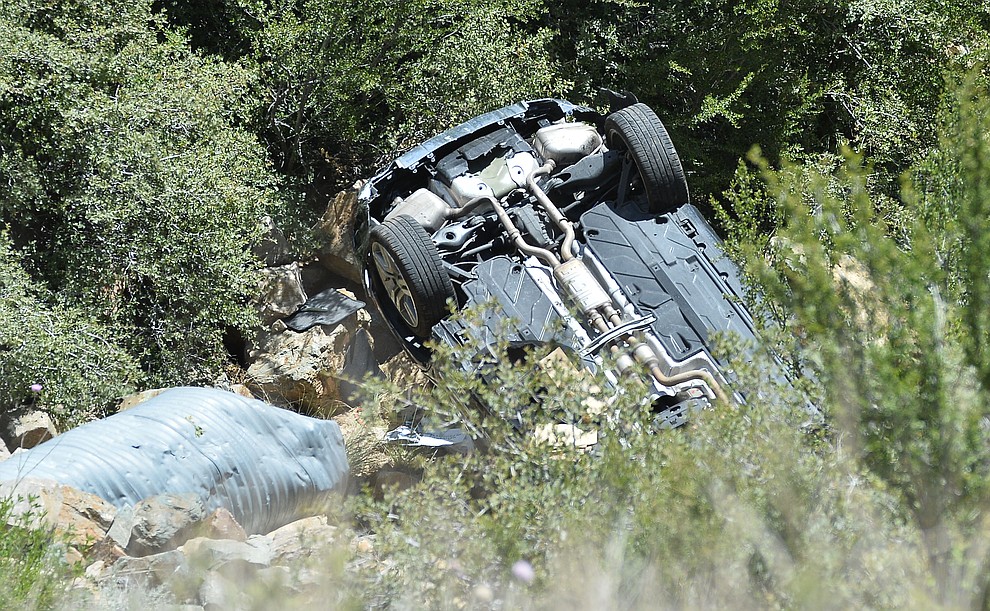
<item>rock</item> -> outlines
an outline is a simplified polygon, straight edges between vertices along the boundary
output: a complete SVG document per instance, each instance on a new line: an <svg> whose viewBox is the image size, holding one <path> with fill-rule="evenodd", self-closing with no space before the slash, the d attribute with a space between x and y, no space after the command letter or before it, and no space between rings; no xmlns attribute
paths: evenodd
<svg viewBox="0 0 990 611"><path fill-rule="evenodd" d="M168 388L161 388L157 389L150 389L133 394L123 398L118 406L118 411L124 411L131 408L168 390Z"/></svg>
<svg viewBox="0 0 990 611"><path fill-rule="evenodd" d="M271 541L272 559L272 565L285 565L295 563L319 553L336 540L338 530L336 526L328 525L325 516L319 516L302 519L289 524L274 531L266 537Z"/></svg>
<svg viewBox="0 0 990 611"><path fill-rule="evenodd" d="M371 554L374 550L374 545L372 536L362 536L353 541L353 551L363 555Z"/></svg>
<svg viewBox="0 0 990 611"><path fill-rule="evenodd" d="M248 398L255 398L251 391L246 385L242 384L232 384L228 390L233 393Z"/></svg>
<svg viewBox="0 0 990 611"><path fill-rule="evenodd" d="M352 405L357 404L361 398L364 381L369 377L380 378L384 375L379 366L374 354L373 344L370 333L364 327L356 329L345 353L344 364L340 374L339 385L342 399Z"/></svg>
<svg viewBox="0 0 990 611"><path fill-rule="evenodd" d="M72 566L80 564L84 561L84 556L79 550L72 546L68 546L65 551L64 558L66 564Z"/></svg>
<svg viewBox="0 0 990 611"><path fill-rule="evenodd" d="M272 566L257 570L255 576L256 582L266 586L267 588L279 591L287 588L294 593L300 592L298 576L299 571L295 571L285 566Z"/></svg>
<svg viewBox="0 0 990 611"><path fill-rule="evenodd" d="M254 360L248 368L246 382L252 392L272 403L284 406L298 404L317 414L327 414L335 412L340 404L339 388L336 376L343 366L350 334L343 325L338 325L328 335L320 325L302 333L288 332L275 334L263 339L263 343L252 355Z"/></svg>
<svg viewBox="0 0 990 611"><path fill-rule="evenodd" d="M396 354L380 365L381 370L390 381L400 388L420 388L430 386L432 383L422 367L415 363L405 351Z"/></svg>
<svg viewBox="0 0 990 611"><path fill-rule="evenodd" d="M54 528L57 532L68 535L70 544L80 548L88 548L103 540L115 517L116 509L108 502L94 495L51 481L27 478L14 482L0 482L0 498L13 498L15 502L7 521L8 525L26 526L32 528Z"/></svg>
<svg viewBox="0 0 990 611"><path fill-rule="evenodd" d="M307 297L302 285L299 265L295 263L263 269L257 300L260 314L264 324L269 325L275 321L289 316L295 312L299 306L307 301Z"/></svg>
<svg viewBox="0 0 990 611"><path fill-rule="evenodd" d="M122 548L126 547L130 540L132 530L134 522L134 507L130 506L126 506L119 509L111 525L106 534L109 541Z"/></svg>
<svg viewBox="0 0 990 611"><path fill-rule="evenodd" d="M142 584L155 586L173 582L177 579L186 578L190 573L190 567L185 555L175 549L166 552L140 557L126 556L117 560L113 566L112 575L117 579L135 580Z"/></svg>
<svg viewBox="0 0 990 611"><path fill-rule="evenodd" d="M123 548L108 536L93 545L88 551L86 556L89 561L94 563L100 562L105 566L110 566L116 563L120 559L127 556Z"/></svg>
<svg viewBox="0 0 990 611"><path fill-rule="evenodd" d="M260 224L264 232L260 240L252 249L253 254L268 267L280 266L293 262L294 254L284 234L277 226L271 217L266 216L261 219Z"/></svg>
<svg viewBox="0 0 990 611"><path fill-rule="evenodd" d="M199 601L205 610L245 609L251 607L248 597L241 584L226 577L219 573L211 571L207 573L199 589Z"/></svg>
<svg viewBox="0 0 990 611"><path fill-rule="evenodd" d="M238 541L244 541L248 538L246 532L229 510L221 507L215 510L205 519L197 530L199 536L203 536L215 539L226 539Z"/></svg>
<svg viewBox="0 0 990 611"><path fill-rule="evenodd" d="M90 545L104 538L107 531L115 518L116 508L104 499L68 486L61 486L62 504L57 516L58 528L72 533L72 541Z"/></svg>
<svg viewBox="0 0 990 611"><path fill-rule="evenodd" d="M111 568L99 567L96 563L87 569L87 576L93 573L94 579L117 590L150 591L160 588L170 592L176 602L194 602L204 577L192 569L185 555L175 549L167 552L141 557L121 557Z"/></svg>
<svg viewBox="0 0 990 611"><path fill-rule="evenodd" d="M6 445L3 441L0 441L0 461L5 460L11 456L11 454Z"/></svg>
<svg viewBox="0 0 990 611"><path fill-rule="evenodd" d="M97 560L86 567L84 574L86 578L94 581L101 577L107 566L104 560Z"/></svg>
<svg viewBox="0 0 990 611"><path fill-rule="evenodd" d="M273 554L271 541L265 537L256 535L243 542L237 541L199 537L191 539L179 548L193 567L197 570L217 571L234 578L241 578L249 575L252 571L271 566Z"/></svg>
<svg viewBox="0 0 990 611"><path fill-rule="evenodd" d="M300 272L304 289L308 295L316 295L324 290L328 287L338 287L342 284L346 284L345 280L334 274L320 264L318 260L302 265Z"/></svg>
<svg viewBox="0 0 990 611"><path fill-rule="evenodd" d="M583 431L573 424L547 424L536 428L534 435L536 440L553 446L563 447L568 446L578 449L587 449L596 445L598 441L597 431Z"/></svg>
<svg viewBox="0 0 990 611"><path fill-rule="evenodd" d="M363 308L358 310L354 314L354 321L357 326L365 329L369 328L373 320L370 312L366 309ZM337 287L336 290L348 298L358 301L362 301L355 292L349 289L341 287Z"/></svg>
<svg viewBox="0 0 990 611"><path fill-rule="evenodd" d="M326 240L319 253L319 259L322 265L335 274L357 283L361 283L361 272L362 266L354 249L354 223L358 208L357 199L362 183L355 183L351 189L339 192L331 201L320 221L319 228Z"/></svg>
<svg viewBox="0 0 990 611"><path fill-rule="evenodd" d="M58 433L48 413L27 408L19 408L8 411L2 418L2 431L0 435L8 448L17 448L30 449L45 441L54 438Z"/></svg>
<svg viewBox="0 0 990 611"><path fill-rule="evenodd" d="M163 494L143 500L134 507L133 521L130 538L125 547L129 555L142 556L175 549L194 533L206 516L205 508L202 501L194 495Z"/></svg>

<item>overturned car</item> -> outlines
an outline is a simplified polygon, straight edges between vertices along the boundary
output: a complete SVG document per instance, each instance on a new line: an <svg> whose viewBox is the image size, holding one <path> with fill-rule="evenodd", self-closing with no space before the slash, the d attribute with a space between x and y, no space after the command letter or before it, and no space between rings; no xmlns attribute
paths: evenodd
<svg viewBox="0 0 990 611"><path fill-rule="evenodd" d="M612 381L624 375L646 375L653 404L667 426L681 425L692 410L716 400L728 401L726 386L730 373L710 350L713 332L730 332L753 339L755 322L746 307L738 267L724 255L719 238L692 204L681 161L663 124L647 105L619 99L608 115L561 100L549 99L521 102L477 117L420 144L394 161L367 182L358 196L362 209L356 240L365 262L364 281L367 292L408 354L425 366L432 358L428 340L469 347L482 356L506 342L516 348L545 345L561 347L593 371L601 371ZM482 325L469 325L450 315L449 303L459 310L475 306L485 312Z"/></svg>

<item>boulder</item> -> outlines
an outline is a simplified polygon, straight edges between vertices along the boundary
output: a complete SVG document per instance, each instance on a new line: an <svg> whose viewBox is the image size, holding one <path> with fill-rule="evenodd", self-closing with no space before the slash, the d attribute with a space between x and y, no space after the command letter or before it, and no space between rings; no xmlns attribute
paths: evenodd
<svg viewBox="0 0 990 611"><path fill-rule="evenodd" d="M416 364L406 352L402 351L393 355L380 365L381 370L392 383L401 388L420 388L430 386L432 383L422 367Z"/></svg>
<svg viewBox="0 0 990 611"><path fill-rule="evenodd" d="M227 576L236 578L242 577L251 571L271 566L273 554L271 541L265 537L256 535L249 538L245 541L238 541L198 537L188 540L179 548L192 566L199 570L215 571Z"/></svg>
<svg viewBox="0 0 990 611"><path fill-rule="evenodd" d="M382 379L384 375L380 368L374 353L373 344L370 333L364 328L358 328L353 335L345 353L344 363L339 378L339 385L342 399L350 405L357 404L362 394L363 382L369 377Z"/></svg>
<svg viewBox="0 0 990 611"><path fill-rule="evenodd" d="M187 559L178 549L140 557L126 556L117 560L112 567L111 575L120 580L135 581L147 586L156 586L173 582L178 578L189 577L190 569ZM97 573L97 577L101 576L102 571ZM89 574L91 566L86 570Z"/></svg>
<svg viewBox="0 0 990 611"><path fill-rule="evenodd" d="M94 495L52 481L29 478L25 478L14 482L0 482L0 498L10 498L15 502L7 525L35 528L53 528L58 532L68 535L70 544L77 547L87 548L104 539L116 515L116 509L108 502Z"/></svg>
<svg viewBox="0 0 990 611"><path fill-rule="evenodd" d="M173 550L183 543L199 529L206 515L203 503L196 495L162 494L139 502L134 508L129 539L124 545L129 556L143 556Z"/></svg>
<svg viewBox="0 0 990 611"><path fill-rule="evenodd" d="M104 567L109 567L113 565L120 559L127 556L125 550L112 538L108 532L106 537L88 549L85 554L87 561L94 564L99 563Z"/></svg>
<svg viewBox="0 0 990 611"><path fill-rule="evenodd" d="M229 510L221 507L216 509L205 519L197 530L197 535L217 539L226 539L238 541L245 541L248 537L246 532Z"/></svg>
<svg viewBox="0 0 990 611"><path fill-rule="evenodd" d="M5 443L0 439L0 462L10 457L11 454Z"/></svg>
<svg viewBox="0 0 990 611"><path fill-rule="evenodd" d="M253 254L266 266L271 267L286 265L294 260L294 255L287 239L271 217L266 216L261 219L260 224L264 234L259 241L252 249Z"/></svg>
<svg viewBox="0 0 990 611"><path fill-rule="evenodd" d="M157 389L151 389L132 394L127 396L122 399L118 406L118 411L124 411L131 408L168 390L167 388L159 388Z"/></svg>
<svg viewBox="0 0 990 611"><path fill-rule="evenodd" d="M260 316L265 325L269 325L275 321L290 316L303 304L307 301L307 296L303 287L299 264L294 263L277 267L266 268L262 270L258 296L256 300Z"/></svg>
<svg viewBox="0 0 990 611"><path fill-rule="evenodd" d="M253 393L277 405L287 406L300 405L312 413L323 414L333 413L341 402L337 376L344 364L346 351L351 335L343 325L339 325L327 333L324 326L318 326L301 333L291 332L275 333L263 339L261 345L250 353L253 361L248 367L246 383Z"/></svg>
<svg viewBox="0 0 990 611"><path fill-rule="evenodd" d="M242 580L236 578L232 579L213 571L206 574L198 593L198 599L203 609L208 611L234 609L245 609L252 607L249 595L244 589Z"/></svg>
<svg viewBox="0 0 990 611"><path fill-rule="evenodd" d="M2 428L0 434L7 447L15 449L19 448L30 449L56 436L58 433L48 413L26 407L9 410L2 418Z"/></svg>
<svg viewBox="0 0 990 611"><path fill-rule="evenodd" d="M335 274L356 283L360 283L362 266L354 246L354 235L355 219L358 212L358 192L363 183L354 183L351 189L339 192L330 202L320 221L319 228L325 239L324 246L320 249L319 258L321 264Z"/></svg>
<svg viewBox="0 0 990 611"><path fill-rule="evenodd" d="M302 280L304 289L308 295L316 295L324 290L328 287L339 287L340 285L351 284L342 279L323 266L318 260L305 262L300 269L300 273Z"/></svg>
<svg viewBox="0 0 990 611"><path fill-rule="evenodd" d="M302 519L289 524L274 531L266 537L271 542L272 558L272 565L289 565L321 553L336 540L338 528L328 524L325 516L319 516Z"/></svg>

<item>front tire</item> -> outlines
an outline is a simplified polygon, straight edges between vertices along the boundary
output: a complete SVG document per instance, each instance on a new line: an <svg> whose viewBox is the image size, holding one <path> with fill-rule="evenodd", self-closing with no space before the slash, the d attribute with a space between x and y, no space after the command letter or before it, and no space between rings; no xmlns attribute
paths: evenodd
<svg viewBox="0 0 990 611"><path fill-rule="evenodd" d="M454 298L454 289L437 250L425 229L410 216L401 215L388 220L372 229L370 239L371 261L389 304L395 308L403 323L419 338L429 338L433 326L447 315L447 300Z"/></svg>
<svg viewBox="0 0 990 611"><path fill-rule="evenodd" d="M647 201L647 211L656 215L667 212L689 202L689 191L683 167L668 133L660 120L651 108L641 103L636 103L610 114L605 121L606 142L611 150L623 150L630 156L638 171L639 179Z"/></svg>

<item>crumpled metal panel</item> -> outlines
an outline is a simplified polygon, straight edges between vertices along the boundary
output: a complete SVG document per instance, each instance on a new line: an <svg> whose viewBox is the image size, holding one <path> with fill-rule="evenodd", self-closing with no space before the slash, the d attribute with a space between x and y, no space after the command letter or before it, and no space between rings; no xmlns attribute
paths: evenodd
<svg viewBox="0 0 990 611"><path fill-rule="evenodd" d="M76 428L0 463L0 482L28 477L50 479L99 496L120 508L163 493L192 493L202 499L208 511L227 507L249 534L266 533L292 521L324 511L335 494L345 491L349 471L341 431L335 422L310 418L259 401L216 389L184 387L169 390L129 410Z"/></svg>

